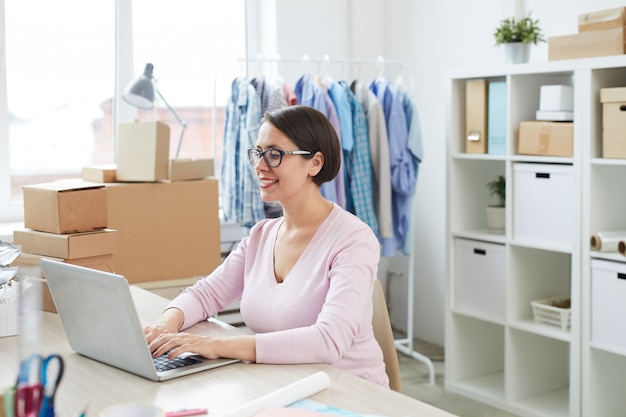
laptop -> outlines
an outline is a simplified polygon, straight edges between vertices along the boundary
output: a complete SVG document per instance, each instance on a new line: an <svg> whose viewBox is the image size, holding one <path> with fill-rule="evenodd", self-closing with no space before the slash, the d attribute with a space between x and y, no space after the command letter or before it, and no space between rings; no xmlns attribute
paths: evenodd
<svg viewBox="0 0 626 417"><path fill-rule="evenodd" d="M154 381L162 381L237 362L239 360L226 358L208 359L198 355L188 354L182 355L170 362L164 356L156 360L151 356L126 278L120 275L43 258L41 264L55 305L71 348L79 354L109 365ZM159 361L167 361L166 365L158 364Z"/></svg>

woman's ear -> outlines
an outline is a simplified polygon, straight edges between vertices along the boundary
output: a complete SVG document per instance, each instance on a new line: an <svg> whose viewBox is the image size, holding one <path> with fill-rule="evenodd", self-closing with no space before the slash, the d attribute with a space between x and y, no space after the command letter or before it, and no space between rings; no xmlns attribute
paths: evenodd
<svg viewBox="0 0 626 417"><path fill-rule="evenodd" d="M309 174L311 177L315 177L321 170L324 164L324 157L322 153L318 151L314 154L313 158L310 159L310 165Z"/></svg>

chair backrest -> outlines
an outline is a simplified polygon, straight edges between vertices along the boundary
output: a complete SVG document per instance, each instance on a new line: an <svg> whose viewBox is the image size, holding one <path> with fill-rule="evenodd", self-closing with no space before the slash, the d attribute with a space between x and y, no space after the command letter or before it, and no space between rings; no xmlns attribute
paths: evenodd
<svg viewBox="0 0 626 417"><path fill-rule="evenodd" d="M377 278L374 282L373 299L373 328L375 338L381 347L383 353L386 370L389 380L391 389L398 392L402 392L401 378L397 353L392 329L387 308L385 297L380 281Z"/></svg>

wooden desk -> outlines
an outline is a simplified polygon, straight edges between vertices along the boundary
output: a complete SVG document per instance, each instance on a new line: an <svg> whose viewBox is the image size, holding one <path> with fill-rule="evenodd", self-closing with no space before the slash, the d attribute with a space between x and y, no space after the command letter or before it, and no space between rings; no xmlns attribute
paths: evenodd
<svg viewBox="0 0 626 417"><path fill-rule="evenodd" d="M60 353L66 361L65 375L56 396L58 417L75 417L88 405L87 417L97 417L101 410L116 403L139 401L157 404L167 410L175 410L184 408L207 407L211 416L220 414L319 371L325 371L331 378L331 387L311 397L313 400L358 412L391 417L415 416L434 417L454 417L448 413L427 404L379 386L327 365L270 365L239 363L163 382L154 382L117 369L74 353L67 342L58 314L42 312L41 354ZM0 387L4 388L15 383L19 361L17 337L0 338ZM146 324L158 316L168 300L137 287L131 287L140 317Z"/></svg>

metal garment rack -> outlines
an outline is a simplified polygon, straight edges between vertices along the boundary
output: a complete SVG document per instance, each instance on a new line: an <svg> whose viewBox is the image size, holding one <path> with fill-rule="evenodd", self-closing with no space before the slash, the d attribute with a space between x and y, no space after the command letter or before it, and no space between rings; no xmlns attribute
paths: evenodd
<svg viewBox="0 0 626 417"><path fill-rule="evenodd" d="M405 338L397 339L394 341L396 350L426 365L429 372L429 384L435 385L435 372L433 364L430 358L418 352L414 348L413 322L414 304L414 281L415 269L413 255L413 232L410 236L411 241L409 246L412 254L408 256L409 260L407 283L407 334ZM384 60L381 55L374 60L354 59L335 59L331 60L327 55L320 59L309 59L308 55L304 55L303 59L264 58L258 56L254 58L241 58L236 61L247 64L252 63L283 63L300 64L306 66L310 64L317 64L320 66L327 64L376 65L380 67L379 72L379 76L384 76L384 66L387 64L395 65L399 67L410 74L410 69L404 62L397 60ZM216 120L216 91L219 71L215 76L214 81L213 112L213 120ZM413 80L411 76L410 81L409 91L413 92ZM213 138L216 138L216 127L214 122L213 127ZM216 143L215 139L213 143L214 149L214 155L216 155ZM413 220L411 220L409 230L413 230ZM411 204L411 210L413 210L413 197Z"/></svg>

